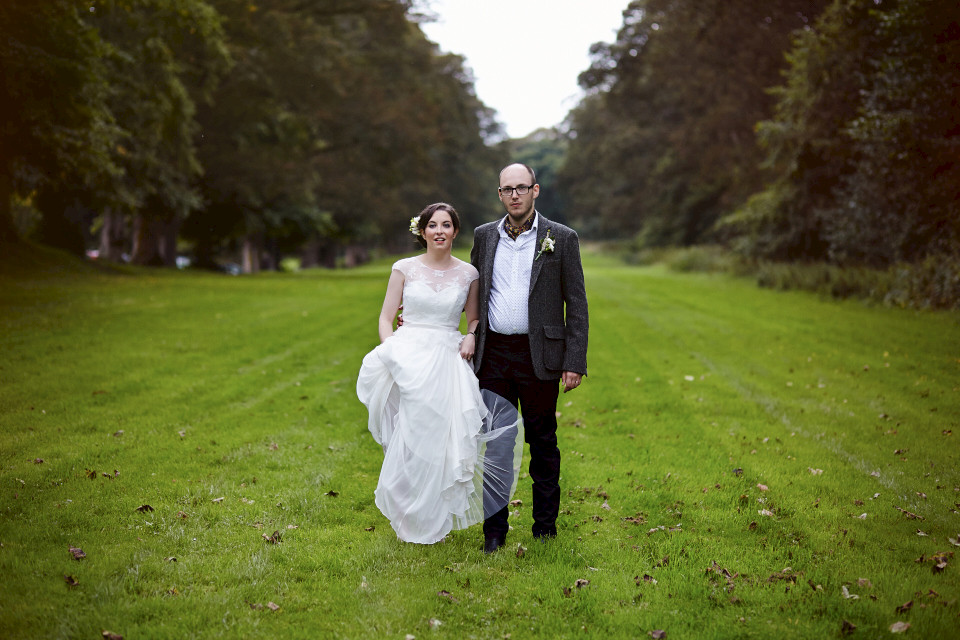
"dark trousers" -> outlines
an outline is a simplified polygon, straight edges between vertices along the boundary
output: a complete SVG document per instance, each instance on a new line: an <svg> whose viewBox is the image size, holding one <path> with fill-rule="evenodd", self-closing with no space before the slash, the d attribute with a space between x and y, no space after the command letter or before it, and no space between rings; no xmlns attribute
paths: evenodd
<svg viewBox="0 0 960 640"><path fill-rule="evenodd" d="M540 380L534 373L527 335L504 335L488 331L485 342L482 365L478 374L480 388L493 391L520 409L523 418L526 442L530 450L529 474L533 482L532 492L533 536L555 536L560 500L559 476L561 456L557 444L556 404L559 392L559 380ZM508 506L494 514L485 514L484 536L505 538L508 528Z"/></svg>

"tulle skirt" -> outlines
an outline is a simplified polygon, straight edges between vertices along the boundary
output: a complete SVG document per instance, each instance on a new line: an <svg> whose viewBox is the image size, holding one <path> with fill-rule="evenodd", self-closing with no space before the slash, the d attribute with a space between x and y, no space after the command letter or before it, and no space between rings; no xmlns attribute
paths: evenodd
<svg viewBox="0 0 960 640"><path fill-rule="evenodd" d="M409 542L431 544L443 539L452 530L472 526L507 505L515 490L523 444L522 424L515 408L500 396L480 389L471 366L459 356L460 333L454 329L406 325L364 357L357 383L358 398L368 407L370 432L384 450L384 459L375 495L375 503L390 522L399 539Z"/></svg>

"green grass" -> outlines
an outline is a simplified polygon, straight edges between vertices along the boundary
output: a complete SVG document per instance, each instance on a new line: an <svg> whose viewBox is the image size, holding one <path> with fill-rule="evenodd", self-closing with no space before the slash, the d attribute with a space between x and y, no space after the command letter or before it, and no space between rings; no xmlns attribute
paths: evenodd
<svg viewBox="0 0 960 640"><path fill-rule="evenodd" d="M837 637L845 620L857 626L854 637L886 636L894 621L910 622L913 637L952 638L960 620L958 564L951 554L938 574L931 556L953 552L960 529L960 348L960 316L825 301L811 294L769 292L728 276L672 273L662 267L626 267L603 257L587 256L586 272L591 308L590 374L581 390L560 397L563 509L557 539L544 546L532 542L529 479L522 480L507 550L484 557L480 527L458 532L434 547L401 544L372 501L382 453L366 432L366 411L354 395L361 356L376 344L376 321L391 260L353 270L245 277L91 268L45 253L0 278L0 637L97 637L105 629L129 638L234 637L355 638L621 638L666 629L668 638ZM82 548L87 558L74 560L70 546Z"/></svg>

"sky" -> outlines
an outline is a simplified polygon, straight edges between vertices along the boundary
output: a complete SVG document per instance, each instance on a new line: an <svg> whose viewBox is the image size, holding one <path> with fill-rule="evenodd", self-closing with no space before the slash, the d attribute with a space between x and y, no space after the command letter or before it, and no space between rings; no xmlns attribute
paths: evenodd
<svg viewBox="0 0 960 640"><path fill-rule="evenodd" d="M589 48L595 41L613 42L622 21L622 12L630 0L426 0L420 4L438 17L437 21L420 25L427 37L438 44L443 51L463 55L474 76L477 95L487 106L497 110L497 118L505 127L508 138L521 138L539 128L557 125L577 103L582 93L577 83L577 76L590 66Z"/></svg>

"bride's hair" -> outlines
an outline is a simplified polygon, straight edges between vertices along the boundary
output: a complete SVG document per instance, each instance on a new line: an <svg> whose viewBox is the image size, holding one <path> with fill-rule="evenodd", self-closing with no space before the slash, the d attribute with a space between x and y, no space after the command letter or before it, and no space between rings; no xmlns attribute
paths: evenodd
<svg viewBox="0 0 960 640"><path fill-rule="evenodd" d="M419 213L417 227L419 231L419 235L417 235L417 241L423 249L428 246L424 236L424 232L432 216L438 211L446 211L450 215L455 232L459 234L460 226L459 216L452 205L443 202L439 202L427 206Z"/></svg>

